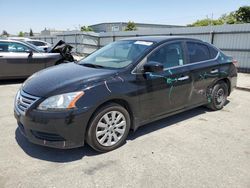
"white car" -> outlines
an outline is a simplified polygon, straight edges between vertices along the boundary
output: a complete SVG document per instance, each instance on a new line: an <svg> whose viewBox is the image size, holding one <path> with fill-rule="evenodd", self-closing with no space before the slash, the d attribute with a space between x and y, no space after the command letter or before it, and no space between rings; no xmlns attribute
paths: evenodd
<svg viewBox="0 0 250 188"><path fill-rule="evenodd" d="M24 41L34 45L41 51L41 50L46 52L50 50L52 47L53 46L49 43L41 40L37 40L23 37L10 37L7 39L13 40Z"/></svg>

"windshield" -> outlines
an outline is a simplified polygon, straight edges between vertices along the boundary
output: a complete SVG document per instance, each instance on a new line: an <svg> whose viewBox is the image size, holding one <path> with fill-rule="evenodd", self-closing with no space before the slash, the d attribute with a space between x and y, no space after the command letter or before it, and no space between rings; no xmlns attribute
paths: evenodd
<svg viewBox="0 0 250 188"><path fill-rule="evenodd" d="M79 62L79 64L98 68L122 68L127 66L137 60L143 53L144 52L152 46L153 42L143 41L137 41L133 40L131 41L118 41L110 44L98 50L84 59Z"/></svg>

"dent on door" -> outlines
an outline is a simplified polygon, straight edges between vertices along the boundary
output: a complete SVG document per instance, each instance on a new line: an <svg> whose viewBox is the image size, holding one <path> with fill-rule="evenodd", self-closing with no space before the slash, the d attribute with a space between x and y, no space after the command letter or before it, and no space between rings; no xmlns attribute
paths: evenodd
<svg viewBox="0 0 250 188"><path fill-rule="evenodd" d="M190 94L191 84L191 78L188 72L185 68L181 67L179 68L173 69L169 69L165 71L163 75L161 75L153 73L149 73L149 76L151 79L160 78L164 79L166 86L167 89L165 95L161 97L167 97L168 101L168 103L171 107L171 109L177 109L183 107L188 103L188 99Z"/></svg>
<svg viewBox="0 0 250 188"><path fill-rule="evenodd" d="M191 84L192 80L190 76L188 71L183 67L177 67L179 68L169 69L161 73L148 73L144 74L145 80L141 83L139 87L144 87L144 91L140 95L140 105L143 112L143 118L148 119L151 117L155 117L163 115L185 107L188 103L189 98L191 89Z"/></svg>

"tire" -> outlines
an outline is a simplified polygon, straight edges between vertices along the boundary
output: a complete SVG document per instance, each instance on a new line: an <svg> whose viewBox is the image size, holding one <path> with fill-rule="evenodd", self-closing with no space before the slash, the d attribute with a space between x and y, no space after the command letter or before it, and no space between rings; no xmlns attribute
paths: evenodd
<svg viewBox="0 0 250 188"><path fill-rule="evenodd" d="M210 98L211 99L209 104L206 106L212 110L216 111L217 110L221 110L224 106L227 100L228 92L228 87L226 83L222 81L221 81L214 85L214 86L211 93Z"/></svg>
<svg viewBox="0 0 250 188"><path fill-rule="evenodd" d="M90 122L89 127L87 131L86 140L89 145L95 150L101 152L107 152L115 149L119 147L125 142L130 129L130 116L127 110L123 107L115 103L110 103L100 108L94 115L91 121Z"/></svg>

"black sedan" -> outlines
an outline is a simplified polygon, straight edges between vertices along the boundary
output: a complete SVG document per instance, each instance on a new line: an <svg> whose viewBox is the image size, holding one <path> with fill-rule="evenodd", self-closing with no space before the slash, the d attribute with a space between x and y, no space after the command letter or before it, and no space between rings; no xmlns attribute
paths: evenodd
<svg viewBox="0 0 250 188"><path fill-rule="evenodd" d="M7 40L0 40L0 80L5 79L9 79L26 78L34 73L47 67L59 64L65 61L74 61L73 57L70 54L72 47L68 45L61 41L48 53L41 51L31 44L23 41Z"/></svg>
<svg viewBox="0 0 250 188"><path fill-rule="evenodd" d="M237 71L232 59L213 46L200 40L180 37L140 37L118 41L110 44L95 52L80 62L64 64L41 71L30 77L22 86L16 96L14 110L20 132L32 142L41 145L59 148L70 148L83 146L85 141L96 150L104 152L116 149L124 143L130 129L135 130L142 125L198 106L206 105L213 110L218 110L222 109L229 95L236 86Z"/></svg>

